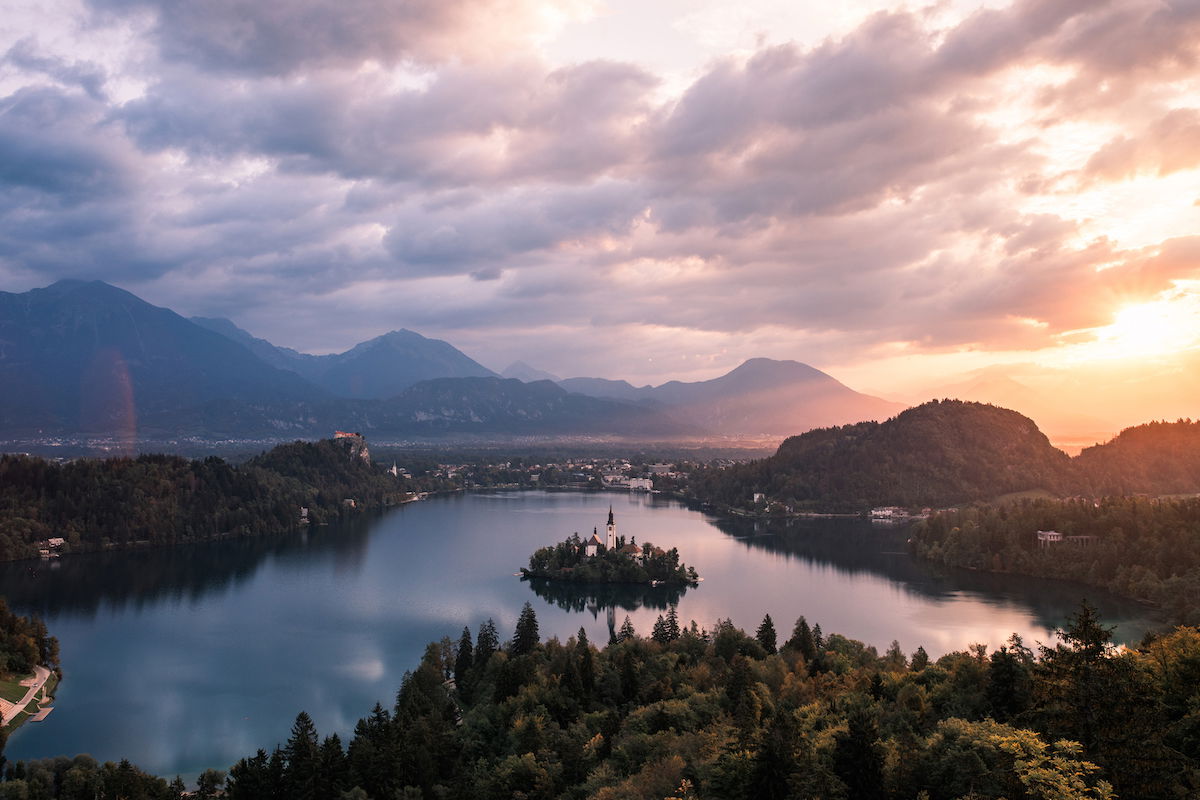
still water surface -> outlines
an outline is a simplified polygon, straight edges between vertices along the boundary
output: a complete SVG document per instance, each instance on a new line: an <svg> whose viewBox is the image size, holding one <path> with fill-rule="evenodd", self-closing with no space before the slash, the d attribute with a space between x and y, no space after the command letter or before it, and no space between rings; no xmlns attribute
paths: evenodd
<svg viewBox="0 0 1200 800"><path fill-rule="evenodd" d="M643 635L670 601L677 601L680 617L710 628L719 617L752 631L768 612L785 639L797 617L883 649L895 638L909 654L920 644L934 657L979 641L996 647L1015 631L1031 644L1049 641L1086 592L1079 587L1038 580L933 569L904 553L905 532L856 520L799 520L777 525L720 521L674 502L647 495L527 492L439 497L347 524L281 538L218 542L175 549L90 555L0 566L0 591L17 611L40 613L60 642L65 675L53 712L44 723L26 725L12 737L5 754L10 760L87 752L102 760L127 758L154 774L191 776L285 741L295 714L303 708L313 717L322 736L337 731L346 742L356 721L380 701L388 707L405 672L417 663L427 644L493 617L502 636L510 636L523 602L534 603L543 637L567 637L583 626L594 643L608 640L610 617L619 625L627 613ZM675 595L638 589L579 594L523 582L513 575L536 547L603 526L611 502L620 534L678 549L705 579L698 587ZM1122 642L1136 640L1158 623L1139 606L1087 589Z"/></svg>

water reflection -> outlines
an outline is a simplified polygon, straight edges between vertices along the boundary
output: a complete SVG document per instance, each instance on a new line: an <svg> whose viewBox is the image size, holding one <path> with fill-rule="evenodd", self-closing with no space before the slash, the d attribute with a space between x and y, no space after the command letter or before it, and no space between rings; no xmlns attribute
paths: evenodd
<svg viewBox="0 0 1200 800"><path fill-rule="evenodd" d="M1125 624L1126 642L1136 641L1147 629L1145 622L1154 612L1147 606L1092 586L1074 582L942 567L913 557L907 552L908 525L882 526L854 518L784 519L778 520L712 519L712 524L750 550L762 550L816 566L832 568L847 575L877 575L896 583L905 594L939 602L967 595L993 602L1013 602L1027 608L1038 625L1052 630L1065 624L1064 611L1078 608L1083 599L1098 607L1103 618L1117 625Z"/></svg>
<svg viewBox="0 0 1200 800"><path fill-rule="evenodd" d="M139 610L165 602L194 602L211 595L232 591L248 581L266 564L296 565L324 555L333 559L337 572L349 576L361 570L374 515L367 515L332 527L319 526L298 534L245 538L142 550L85 554L43 561L24 561L0 565L0 586L11 606L52 618L65 612L91 619L102 607L116 612L128 608Z"/></svg>

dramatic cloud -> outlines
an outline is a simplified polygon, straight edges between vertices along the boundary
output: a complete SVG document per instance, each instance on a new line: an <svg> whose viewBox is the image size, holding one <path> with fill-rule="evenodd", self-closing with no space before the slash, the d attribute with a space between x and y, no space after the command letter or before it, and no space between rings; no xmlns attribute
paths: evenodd
<svg viewBox="0 0 1200 800"><path fill-rule="evenodd" d="M1200 212L1200 6L1185 0L1020 0L1008 6L949 3L923 10L881 6L819 42L776 41L655 72L663 52L639 61L567 57L550 46L560 34L579 41L608 14L603 3L512 0L179 3L150 0L60 0L61 27L10 28L0 45L0 271L12 290L71 276L109 279L186 313L225 316L279 344L326 352L401 326L447 338L495 367L519 358L560 374L601 374L645 380L709 376L750 356L768 355L852 368L901 353L935 359L954 353L1048 359L1108 324L1122 308L1188 294L1200 259L1193 236ZM697 20L661 20L657 11L642 22L669 25L661 40L676 42ZM86 43L115 42L105 53Z"/></svg>

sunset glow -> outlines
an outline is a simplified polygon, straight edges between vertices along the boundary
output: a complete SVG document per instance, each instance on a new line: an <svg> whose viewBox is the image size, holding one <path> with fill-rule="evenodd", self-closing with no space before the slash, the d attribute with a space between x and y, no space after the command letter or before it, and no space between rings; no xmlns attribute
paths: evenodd
<svg viewBox="0 0 1200 800"><path fill-rule="evenodd" d="M183 313L227 317L256 335L307 352L333 352L401 326L448 340L495 370L517 359L563 376L593 375L645 383L712 378L755 356L806 361L861 389L911 401L1010 366L1035 381L1065 409L1094 393L1077 370L1131 363L1184 370L1197 344L1196 281L1200 273L1200 10L1192 3L1122 0L1101 4L958 0L930 6L860 0L829 8L806 3L597 0L456 0L437 4L304 0L303 13L275 14L270 3L224 0L199 7L152 0L18 0L0 23L0 158L23 167L7 173L0 221L2 289L17 292L67 277L105 279ZM1141 416L1165 413L1178 401L1149 388L1158 377L1121 374L1122 387L1139 383ZM1118 414L1106 426L1138 421Z"/></svg>

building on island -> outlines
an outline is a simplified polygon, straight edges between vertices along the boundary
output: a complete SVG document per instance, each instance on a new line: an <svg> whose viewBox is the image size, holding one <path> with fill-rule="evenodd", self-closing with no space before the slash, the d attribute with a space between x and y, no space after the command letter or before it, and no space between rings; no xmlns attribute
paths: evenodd
<svg viewBox="0 0 1200 800"><path fill-rule="evenodd" d="M616 526L612 506L610 506L606 527L606 547L609 551L615 548L617 539Z"/></svg>
<svg viewBox="0 0 1200 800"><path fill-rule="evenodd" d="M599 537L596 529L594 529L592 536L584 543L584 553L586 557L593 557L598 554L599 548L604 544Z"/></svg>
<svg viewBox="0 0 1200 800"><path fill-rule="evenodd" d="M1038 546L1045 547L1052 543L1059 543L1063 541L1064 536L1061 532L1055 531L1045 531L1039 530L1037 533Z"/></svg>

